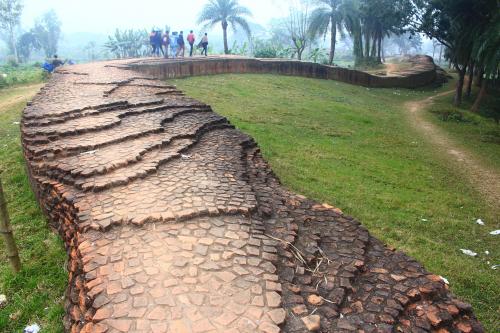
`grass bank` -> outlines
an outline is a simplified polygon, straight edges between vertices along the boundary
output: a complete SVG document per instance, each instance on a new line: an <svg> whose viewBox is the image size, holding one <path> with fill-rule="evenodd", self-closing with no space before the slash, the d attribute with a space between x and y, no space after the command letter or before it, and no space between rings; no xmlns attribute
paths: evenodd
<svg viewBox="0 0 500 333"><path fill-rule="evenodd" d="M500 254L497 239L488 232L499 227L499 210L487 205L465 180L458 176L455 167L445 159L411 127L405 114L404 102L421 99L452 88L451 84L436 91L428 90L369 89L331 81L263 75L222 75L172 81L188 94L211 105L215 111L229 118L233 124L256 139L275 172L287 187L322 202L327 202L360 219L375 236L413 256L425 265L427 269L449 279L453 292L472 303L478 316L489 332L499 331L500 276L491 266L500 262ZM473 250L481 254L476 258L470 258L460 252L461 248ZM486 227L481 227L474 222L478 217L488 222ZM466 135L458 130L457 136Z"/></svg>
<svg viewBox="0 0 500 333"><path fill-rule="evenodd" d="M46 77L46 75L39 64L24 64L22 65L13 66L9 65L0 65L0 89L18 85L38 83L42 82Z"/></svg>
<svg viewBox="0 0 500 333"><path fill-rule="evenodd" d="M67 274L64 269L64 264L66 257L63 245L58 236L51 232L47 226L47 221L38 207L27 178L24 160L22 154L20 140L19 123L22 111L26 103L39 89L42 85L30 85L0 90L0 169L5 171L1 175L15 237L19 247L23 268L17 276L12 273L6 257L3 240L0 238L0 294L5 294L7 298L6 306L0 309L0 332L22 332L27 324L38 323L41 327L43 332L62 332L63 297L67 282Z"/></svg>

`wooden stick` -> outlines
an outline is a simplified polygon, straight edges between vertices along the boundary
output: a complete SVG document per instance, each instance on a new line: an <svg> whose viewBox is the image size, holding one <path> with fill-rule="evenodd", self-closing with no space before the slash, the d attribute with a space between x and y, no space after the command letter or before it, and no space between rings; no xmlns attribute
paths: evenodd
<svg viewBox="0 0 500 333"><path fill-rule="evenodd" d="M19 272L21 268L21 264L16 244L14 239L9 217L5 198L2 185L1 178L0 181L0 232L3 236L6 245L7 255L10 261L12 267L15 273Z"/></svg>

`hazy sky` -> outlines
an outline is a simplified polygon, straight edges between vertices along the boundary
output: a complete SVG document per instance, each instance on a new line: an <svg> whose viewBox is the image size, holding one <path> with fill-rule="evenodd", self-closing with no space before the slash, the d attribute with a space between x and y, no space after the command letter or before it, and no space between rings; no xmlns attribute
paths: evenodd
<svg viewBox="0 0 500 333"><path fill-rule="evenodd" d="M117 28L145 28L149 29L155 26L163 27L167 23L172 29L187 30L191 28L197 29L195 22L200 10L207 0L97 0L24 0L24 11L22 19L23 28L32 27L34 19L50 9L54 9L62 22L64 32L82 32L111 33ZM253 14L251 21L264 25L273 17L282 17L287 15L290 0L240 0L240 4L249 8Z"/></svg>

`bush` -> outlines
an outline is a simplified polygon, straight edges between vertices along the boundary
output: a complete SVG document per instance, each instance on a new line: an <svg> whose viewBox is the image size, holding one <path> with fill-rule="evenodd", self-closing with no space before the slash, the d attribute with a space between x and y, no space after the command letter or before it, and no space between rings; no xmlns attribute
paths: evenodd
<svg viewBox="0 0 500 333"><path fill-rule="evenodd" d="M19 65L13 66L9 65L0 66L0 88L2 88L18 84L23 84L36 83L43 82L46 78L43 71L40 67L36 67L32 65Z"/></svg>
<svg viewBox="0 0 500 333"><path fill-rule="evenodd" d="M291 52L290 48L286 48L282 45L277 45L270 40L254 40L254 56L257 58L286 58L290 56Z"/></svg>

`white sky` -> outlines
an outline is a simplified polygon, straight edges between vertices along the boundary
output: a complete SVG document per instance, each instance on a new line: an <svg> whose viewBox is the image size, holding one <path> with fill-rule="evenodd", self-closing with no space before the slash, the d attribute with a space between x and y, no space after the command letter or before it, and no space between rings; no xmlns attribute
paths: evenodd
<svg viewBox="0 0 500 333"><path fill-rule="evenodd" d="M208 0L24 0L24 10L22 20L22 28L30 28L33 24L34 19L51 9L55 10L62 23L62 28L65 33L80 32L88 32L109 34L117 28L143 28L150 29L154 26L163 27L167 24L176 30L186 30L191 29L196 30L196 19L202 7ZM290 0L240 0L240 4L252 10L253 16L250 20L265 26L271 18L287 16Z"/></svg>

